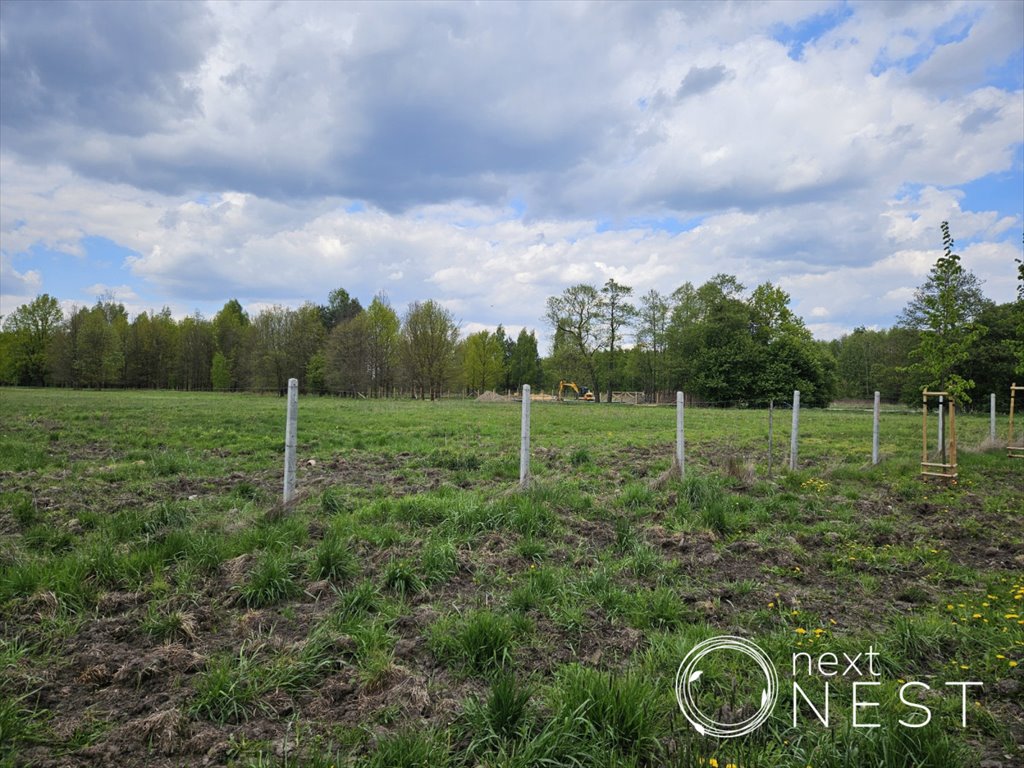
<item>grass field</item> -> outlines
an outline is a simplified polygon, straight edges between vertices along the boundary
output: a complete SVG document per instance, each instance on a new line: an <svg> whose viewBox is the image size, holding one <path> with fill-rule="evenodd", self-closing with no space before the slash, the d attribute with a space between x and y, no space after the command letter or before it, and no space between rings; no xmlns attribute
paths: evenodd
<svg viewBox="0 0 1024 768"><path fill-rule="evenodd" d="M303 397L299 410L299 500L281 507L284 399L247 395L6 390L0 396L0 761L17 765L460 766L933 766L943 768L1024 764L1024 462L980 447L988 433L988 417L957 417L961 478L954 487L919 480L920 416L895 413L882 417L882 464L870 467L871 418L868 412L804 411L798 472L785 471L790 413L775 412L774 472L768 476L766 411L687 410L687 477L669 479L675 420L672 408L534 403L532 488L518 491L518 403L358 401ZM677 669L695 643L721 635L745 636L761 647L779 669L779 700L769 721L746 737L719 740L699 735L681 714L674 688ZM698 685L700 710L725 723L754 715L763 682L738 653L709 658ZM793 669L793 654L861 661L831 677ZM955 681L982 681L964 692Z"/></svg>

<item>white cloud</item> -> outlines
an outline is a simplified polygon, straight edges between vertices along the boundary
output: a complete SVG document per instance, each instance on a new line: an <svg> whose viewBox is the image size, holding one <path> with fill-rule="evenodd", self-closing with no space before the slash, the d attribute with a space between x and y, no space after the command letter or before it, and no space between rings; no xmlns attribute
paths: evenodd
<svg viewBox="0 0 1024 768"><path fill-rule="evenodd" d="M749 287L770 279L792 292L795 306L825 335L858 325L889 325L939 253L938 223L949 220L967 266L982 276L993 299L1009 300L1006 266L1020 250L1021 211L975 211L958 186L993 172L1011 170L1024 128L1022 91L985 85L987 73L1019 54L1020 4L869 4L850 7L799 2L754 4L538 4L498 5L211 4L146 34L158 40L180 28L203 33L177 46L166 72L148 69L138 97L153 83L171 83L127 124L123 113L95 111L77 122L58 109L35 133L5 122L1 162L0 231L4 256L3 306L46 285L45 270L30 256L33 245L82 256L84 237L101 236L131 250L123 291L141 304L156 294L178 311L238 296L249 307L325 300L328 290L341 285L365 301L384 289L400 311L411 300L435 297L458 314L465 327L539 327L545 298L576 282L602 283L612 277L642 293L733 272ZM772 36L819 13L834 14L837 24L796 53ZM93 105L114 98L105 81L86 79L82 87ZM17 50L19 59L41 65L60 53L42 45ZM35 274L36 288L17 288L9 258L16 254L23 278ZM661 217L693 222L686 231L637 223ZM950 28L964 33L957 43L936 42ZM144 128L149 114L161 115L160 131ZM87 56L74 37L63 42L75 55Z"/></svg>
<svg viewBox="0 0 1024 768"><path fill-rule="evenodd" d="M85 292L93 295L97 297L110 297L113 301L127 305L130 304L134 305L138 303L139 297L133 287L125 284L112 286L101 283L96 283L85 288Z"/></svg>

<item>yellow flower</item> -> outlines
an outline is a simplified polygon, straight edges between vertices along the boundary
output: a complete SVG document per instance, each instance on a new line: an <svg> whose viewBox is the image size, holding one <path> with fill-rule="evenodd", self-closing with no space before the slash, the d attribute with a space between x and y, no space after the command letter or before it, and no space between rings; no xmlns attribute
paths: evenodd
<svg viewBox="0 0 1024 768"><path fill-rule="evenodd" d="M1009 664L1010 667L1014 667L1018 666L1018 662L1016 661L1010 661Z"/></svg>
<svg viewBox="0 0 1024 768"><path fill-rule="evenodd" d="M951 604L947 604L946 608L947 608L948 611L952 611L954 608L955 607Z"/></svg>
<svg viewBox="0 0 1024 768"><path fill-rule="evenodd" d="M804 628L800 627L801 628L796 628L794 631L798 634L802 635L806 633L806 631Z"/></svg>
<svg viewBox="0 0 1024 768"><path fill-rule="evenodd" d="M996 657L998 659L1005 659L1006 657L1002 654L996 654L995 658Z"/></svg>
<svg viewBox="0 0 1024 768"><path fill-rule="evenodd" d="M769 608L774 608L775 606L774 602L769 602L768 605Z"/></svg>
<svg viewBox="0 0 1024 768"><path fill-rule="evenodd" d="M977 619L982 618L982 615L979 613L974 613L972 617L972 618Z"/></svg>
<svg viewBox="0 0 1024 768"><path fill-rule="evenodd" d="M708 765L712 768L719 768L718 760L714 758L710 758L708 762Z"/></svg>
<svg viewBox="0 0 1024 768"><path fill-rule="evenodd" d="M1009 619L1015 619L1019 618L1019 615L1014 613L1010 613L1005 615L1004 618Z"/></svg>

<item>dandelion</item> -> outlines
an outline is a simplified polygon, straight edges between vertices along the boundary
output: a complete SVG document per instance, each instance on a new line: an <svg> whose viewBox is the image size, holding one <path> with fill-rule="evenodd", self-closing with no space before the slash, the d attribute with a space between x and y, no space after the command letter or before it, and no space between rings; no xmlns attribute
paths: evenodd
<svg viewBox="0 0 1024 768"><path fill-rule="evenodd" d="M768 604L768 608L773 608L775 607L775 603L773 602L769 602Z"/></svg>
<svg viewBox="0 0 1024 768"><path fill-rule="evenodd" d="M1009 665L1011 668L1016 667L1018 666L1018 662L1013 660L1011 660L1010 662L1009 660Z"/></svg>
<svg viewBox="0 0 1024 768"><path fill-rule="evenodd" d="M1005 614L1004 618L1007 619L1015 619L1019 618L1019 615L1014 613L1008 613L1010 614Z"/></svg>
<svg viewBox="0 0 1024 768"><path fill-rule="evenodd" d="M802 627L799 627L794 630L797 634L803 635L806 634L806 630Z"/></svg>
<svg viewBox="0 0 1024 768"><path fill-rule="evenodd" d="M982 618L982 615L979 613L974 613L971 618L978 619Z"/></svg>

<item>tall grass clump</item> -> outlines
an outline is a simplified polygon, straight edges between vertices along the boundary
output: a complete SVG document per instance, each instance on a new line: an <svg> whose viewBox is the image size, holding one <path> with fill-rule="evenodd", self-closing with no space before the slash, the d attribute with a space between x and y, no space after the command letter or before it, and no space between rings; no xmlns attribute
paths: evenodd
<svg viewBox="0 0 1024 768"><path fill-rule="evenodd" d="M450 763L450 755L448 747L438 735L430 731L423 732L411 730L403 730L395 734L384 737L378 743L375 751L359 764L363 768L446 768Z"/></svg>
<svg viewBox="0 0 1024 768"><path fill-rule="evenodd" d="M523 633L528 625L521 620L488 610L478 610L470 613L463 617L450 617L439 621L430 627L428 642L434 653L442 660L472 672L487 674L511 665L517 637Z"/></svg>
<svg viewBox="0 0 1024 768"><path fill-rule="evenodd" d="M302 589L296 578L297 563L289 558L286 552L279 550L268 550L261 555L245 581L238 589L240 601L249 608L261 608L300 594Z"/></svg>
<svg viewBox="0 0 1024 768"><path fill-rule="evenodd" d="M659 736L663 735L665 720L665 703L648 681L633 671L615 674L607 673L573 664L560 670L552 696L555 709L563 717L573 717L576 723L576 740L590 746L595 755L611 749L624 759L652 763L660 752Z"/></svg>
<svg viewBox="0 0 1024 768"><path fill-rule="evenodd" d="M310 574L313 579L327 579L337 582L344 582L354 577L359 571L359 564L352 550L352 543L350 539L333 532L328 532L314 550L312 562L310 568Z"/></svg>

